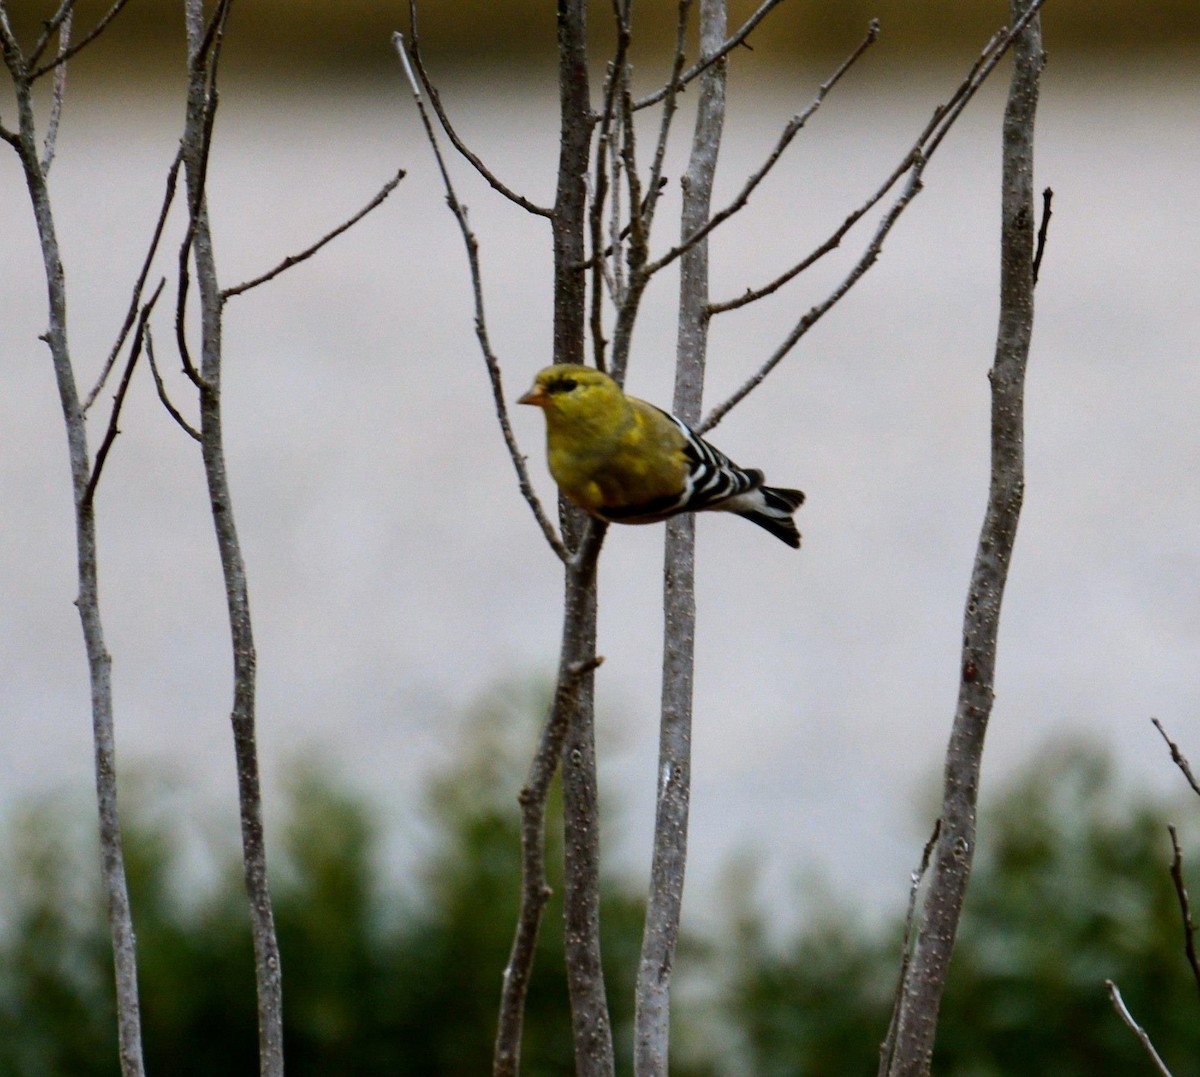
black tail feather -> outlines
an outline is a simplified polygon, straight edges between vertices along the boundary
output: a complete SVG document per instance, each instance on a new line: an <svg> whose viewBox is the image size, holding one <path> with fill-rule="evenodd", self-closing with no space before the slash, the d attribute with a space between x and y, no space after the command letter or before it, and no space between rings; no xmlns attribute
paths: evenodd
<svg viewBox="0 0 1200 1077"><path fill-rule="evenodd" d="M804 493L798 490L762 486L760 490L767 507L767 511L749 511L738 514L766 530L794 549L801 546L801 536L791 516L804 502Z"/></svg>
<svg viewBox="0 0 1200 1077"><path fill-rule="evenodd" d="M763 486L760 489L770 509L783 512L789 515L795 512L805 501L805 495L801 490Z"/></svg>

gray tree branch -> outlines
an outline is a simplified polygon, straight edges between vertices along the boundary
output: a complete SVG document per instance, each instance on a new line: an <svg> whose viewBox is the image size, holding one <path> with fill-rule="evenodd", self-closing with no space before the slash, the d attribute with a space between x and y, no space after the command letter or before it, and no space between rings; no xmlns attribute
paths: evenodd
<svg viewBox="0 0 1200 1077"><path fill-rule="evenodd" d="M916 918L917 902L921 884L925 876L940 833L941 823L940 818L935 821L931 835L925 845L919 865L910 877L910 890L900 951L901 959L889 1028L880 1048L880 1065L878 1071L879 1077L885 1077L891 1064L894 1048L899 1012L912 954L911 946L913 929Z"/></svg>
<svg viewBox="0 0 1200 1077"><path fill-rule="evenodd" d="M78 588L76 602L83 633L89 673L102 877L114 960L119 1061L123 1077L140 1077L144 1073L135 939L126 876L118 806L116 753L110 655L105 644L99 597L97 540L85 413L81 406L68 340L66 281L46 175L38 154L31 72L13 32L4 6L0 2L0 52L14 88L18 118L17 131L3 130L3 139L16 149L30 196L41 252L47 288L48 329L43 337L49 348L66 430L74 502Z"/></svg>
<svg viewBox="0 0 1200 1077"><path fill-rule="evenodd" d="M119 432L119 418L134 370L146 341L149 317L165 285L164 278L142 309L127 365L116 393L108 427L96 454L94 463L85 493L85 500L90 507L108 454Z"/></svg>
<svg viewBox="0 0 1200 1077"><path fill-rule="evenodd" d="M1188 760L1183 754L1177 745L1166 732L1162 725L1157 718L1152 718L1151 721L1166 743L1172 760L1181 771L1193 792L1200 796L1200 785L1191 768Z"/></svg>
<svg viewBox="0 0 1200 1077"><path fill-rule="evenodd" d="M189 210L188 234L194 260L199 298L201 334L199 380L201 450L226 594L233 662L233 701L231 716L236 762L244 873L253 942L258 1018L260 1071L264 1077L284 1077L281 965L268 880L256 728L256 658L245 564L236 528L223 444L222 381L222 295L219 287L205 191L206 167L215 111L218 59L231 0L222 0L206 28L202 0L185 0L188 58L187 106L182 144Z"/></svg>
<svg viewBox="0 0 1200 1077"><path fill-rule="evenodd" d="M565 736L562 759L564 814L564 931L577 1077L611 1077L615 1069L612 1036L601 957L598 785L594 728L594 677L584 679ZM557 25L560 144L557 187L552 225L554 278L553 360L557 363L583 363L585 355L587 277L584 262L587 215L587 179L595 117L591 109L588 64L587 0L559 0ZM565 546L573 552L564 579L564 625L559 667L590 663L596 656L596 563L606 528L559 498L560 522Z"/></svg>
<svg viewBox="0 0 1200 1077"><path fill-rule="evenodd" d="M491 170L465 143L453 125L443 105L439 94L424 65L420 50L417 22L417 0L409 0L410 22L409 50L413 64L427 93L440 125L453 146L459 153L495 191L533 215L551 219L553 213L551 209L534 203L507 186Z"/></svg>
<svg viewBox="0 0 1200 1077"><path fill-rule="evenodd" d="M559 765L565 736L576 706L581 684L604 660L597 656L586 662L560 668L556 690L525 784L520 792L522 881L518 921L509 960L504 970L498 1026L493 1061L493 1077L515 1077L520 1068L520 1051L525 1002L534 960L542 913L551 895L545 866L545 816L550 787Z"/></svg>
<svg viewBox="0 0 1200 1077"><path fill-rule="evenodd" d="M43 174L48 175L56 153L58 131L65 97L67 65L62 63L56 68L51 100L51 108L44 143L41 165ZM69 47L72 24L72 14L73 0L66 0L61 10L63 17L58 25L59 43L59 55L63 56Z"/></svg>
<svg viewBox="0 0 1200 1077"><path fill-rule="evenodd" d="M652 94L638 100L633 106L637 111L661 101L670 91L681 89L703 73L713 64L722 59L732 50L745 43L750 34L772 10L780 4L783 0L765 0L760 6L734 34L710 53L706 53L702 45L702 57L697 63Z"/></svg>
<svg viewBox="0 0 1200 1077"><path fill-rule="evenodd" d="M695 518L687 513L667 522L664 556L662 691L656 813L650 884L636 988L634 1062L637 1077L666 1077L669 1071L670 998L673 964L678 940L686 864L689 809L695 626ZM690 424L699 421L707 351L709 283L708 244L702 239L682 255L675 387L672 411ZM680 232L684 237L700 232L708 218L725 117L726 65L723 59L705 68L701 81L689 163L681 181L683 199ZM726 0L701 0L698 15L701 53L715 52L726 37ZM681 25L687 7L681 3Z"/></svg>
<svg viewBox="0 0 1200 1077"><path fill-rule="evenodd" d="M478 241L470 227L466 207L460 203L423 101L421 90L406 51L403 36L398 32L393 34L393 45L402 64L446 191L447 203L458 224L467 251L475 312L475 331L483 356L493 394L493 400L502 434L517 476L519 489L549 545L562 562L567 562L569 554L543 507L529 478L525 457L521 452L511 425L502 379L501 365L491 345L486 318Z"/></svg>
<svg viewBox="0 0 1200 1077"><path fill-rule="evenodd" d="M1184 880L1182 850L1176 827L1172 825L1167 828L1171 839L1173 855L1169 870L1172 879L1180 909L1180 917L1183 930L1185 955L1197 986L1200 991L1200 967L1195 944L1196 927L1192 917L1189 894Z"/></svg>
<svg viewBox="0 0 1200 1077"><path fill-rule="evenodd" d="M1155 1049L1148 1035L1129 1010L1122 997L1118 987L1112 980L1105 980L1105 987L1114 1009L1122 1020L1138 1039L1150 1060L1161 1077L1172 1077L1171 1073Z"/></svg>
<svg viewBox="0 0 1200 1077"><path fill-rule="evenodd" d="M940 1007L975 849L976 806L985 734L993 703L996 657L1002 602L1024 494L1024 382L1034 318L1033 258L1035 252L1033 170L1034 129L1040 74L1044 62L1039 19L1017 20L1024 10L1012 0L1014 25L1024 25L1016 44L1014 67L1003 124L1003 151L1000 311L995 357L989 376L992 390L991 476L988 501L965 606L958 704L947 749L940 833L912 960L903 989L893 1059L888 1071L894 1077L921 1077L928 1073Z"/></svg>
<svg viewBox="0 0 1200 1077"><path fill-rule="evenodd" d="M131 300L116 340L102 368L101 373L83 405L85 411L90 410L103 388L137 316L142 292L161 239L169 210L174 198L178 172L182 159L182 148L177 154L169 170L165 187L163 200L150 243L132 292Z"/></svg>
<svg viewBox="0 0 1200 1077"><path fill-rule="evenodd" d="M37 80L50 71L61 66L84 49L99 37L127 4L130 0L117 0L101 18L88 34L73 46L60 50L53 60L32 70L29 76L31 82ZM39 42L38 56L45 44ZM72 9L68 7L64 15Z"/></svg>
<svg viewBox="0 0 1200 1077"><path fill-rule="evenodd" d="M383 203L406 175L405 169L399 169L361 209L329 231L309 246L296 254L287 256L271 269L238 285L223 289L220 295L223 301L246 292L272 280L284 272L314 256L330 242L350 229Z"/></svg>
<svg viewBox="0 0 1200 1077"><path fill-rule="evenodd" d="M900 164L866 203L853 212L824 244L795 267L762 288L747 293L735 300L712 305L709 312L717 313L746 305L771 293L839 244L845 233L907 173L908 180L877 228L872 239L850 272L826 300L810 309L784 340L751 377L728 398L713 409L698 428L700 434L709 431L734 407L761 383L817 321L835 305L876 261L881 253L884 240L908 205L922 189L922 172L944 138L997 64L1036 16L1045 0L1034 0L1009 31L995 34L947 103L936 108L930 120Z"/></svg>

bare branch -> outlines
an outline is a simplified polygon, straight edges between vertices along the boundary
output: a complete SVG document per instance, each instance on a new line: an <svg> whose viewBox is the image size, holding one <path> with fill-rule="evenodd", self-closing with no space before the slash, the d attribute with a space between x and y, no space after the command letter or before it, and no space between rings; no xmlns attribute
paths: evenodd
<svg viewBox="0 0 1200 1077"><path fill-rule="evenodd" d="M27 64L10 24L4 0L0 0L0 51L2 51L4 63L19 92L22 85L28 86ZM19 100L17 112L21 112Z"/></svg>
<svg viewBox="0 0 1200 1077"><path fill-rule="evenodd" d="M1171 839L1173 851L1173 857L1170 870L1180 908L1181 918L1185 939L1185 953L1199 991L1200 989L1200 965L1198 961L1195 943L1196 928L1191 915L1190 902L1183 875L1181 846L1175 826L1169 824L1168 829Z"/></svg>
<svg viewBox="0 0 1200 1077"><path fill-rule="evenodd" d="M878 226L873 238L851 270L826 299L809 310L772 354L749 379L724 401L712 409L697 429L702 434L716 426L726 414L759 385L798 342L853 286L875 263L882 251L884 241L907 206L922 188L922 175L927 159L920 157L913 163L907 184Z"/></svg>
<svg viewBox="0 0 1200 1077"><path fill-rule="evenodd" d="M313 256L331 241L351 228L381 204L396 187L406 174L405 169L400 169L395 176L386 183L366 205L355 214L340 224L309 247L297 254L288 256L272 269L257 277L236 286L223 289L221 293L222 302L273 279L285 271Z"/></svg>
<svg viewBox="0 0 1200 1077"><path fill-rule="evenodd" d="M429 77L420 53L416 11L416 0L410 0L410 29L408 49L421 83L425 88L435 113L443 130L461 156L468 161L491 187L510 201L534 215L549 218L553 217L553 210L535 203L506 186L463 141L452 124L442 104L439 93Z"/></svg>
<svg viewBox="0 0 1200 1077"><path fill-rule="evenodd" d="M1122 1020L1138 1039L1161 1077L1171 1077L1171 1073L1156 1051L1147 1034L1129 1011L1116 984L1111 980L1105 980L1105 986L1113 1007Z"/></svg>
<svg viewBox="0 0 1200 1077"><path fill-rule="evenodd" d="M918 895L921 883L926 873L941 830L941 817L935 821L931 835L924 847L918 868L911 874L910 891L901 946L901 963L894 996L893 1009L888 1029L880 1048L879 1077L885 1077L890 1067L894 1052L895 1038L903 991L912 957L912 932L915 920Z"/></svg>
<svg viewBox="0 0 1200 1077"><path fill-rule="evenodd" d="M499 361L491 347L484 307L482 282L477 239L469 226L466 209L458 200L410 63L402 34L396 31L393 35L393 44L402 63L447 192L447 202L459 226L468 255L474 299L476 335L483 354L493 393L493 399L502 433L518 479L519 488L552 550L565 563L570 555L545 512L528 476L525 456L521 453L510 423Z"/></svg>
<svg viewBox="0 0 1200 1077"><path fill-rule="evenodd" d="M765 0L736 33L710 54L702 56L701 60L675 79L652 94L637 101L634 105L635 110L640 110L659 102L672 90L679 90L699 76L713 64L744 43L750 34L769 13L783 1L781 0Z"/></svg>
<svg viewBox="0 0 1200 1077"><path fill-rule="evenodd" d="M663 165L673 119L677 110L679 87L679 79L685 60L686 37L692 0L679 0L675 48L672 75L668 84L670 88L666 96L660 124L660 129L650 174L646 187L647 191L641 215L644 219L644 228L648 232L651 226L658 198L663 186L661 182ZM632 117L632 103L628 114Z"/></svg>
<svg viewBox="0 0 1200 1077"><path fill-rule="evenodd" d="M606 286L611 294L615 294L615 281L609 271L607 260L601 252L603 245L603 211L608 192L607 170L605 164L607 153L607 135L602 134L597 144L596 157L597 161L595 187L589 184L588 199L589 240L593 254L588 263L592 273L589 325L593 348L593 366L602 371L606 370L606 350L607 342L604 336L603 317L603 299Z"/></svg>
<svg viewBox="0 0 1200 1077"><path fill-rule="evenodd" d="M607 68L595 153L593 186L587 193L589 237L592 254L585 268L592 271L591 304L589 323L593 348L593 362L598 369L607 371L606 344L603 328L604 293L606 287L614 303L618 303L623 277L623 268L617 255L611 268L608 259L620 242L619 228L620 200L619 163L613 148L613 131L618 90L626 69L626 58L631 38L631 32L621 4L614 0L613 7L616 47L614 56ZM605 204L608 204L613 241L607 249L603 243ZM610 183L612 197L609 201Z"/></svg>
<svg viewBox="0 0 1200 1077"><path fill-rule="evenodd" d="M768 158L746 181L741 190L731 203L711 217L701 228L646 266L646 273L651 276L672 262L688 249L743 208L756 188L774 167L795 137L821 105L828 93L854 64L879 37L879 23L873 19L862 42L819 89L811 104L787 124Z"/></svg>
<svg viewBox="0 0 1200 1077"><path fill-rule="evenodd" d="M84 495L84 504L90 506L94 499L94 494L110 449L119 431L118 421L134 369L143 349L148 318L166 283L163 278L149 300L142 308L129 359L114 399L114 403L106 433L97 451L94 464Z"/></svg>
<svg viewBox="0 0 1200 1077"><path fill-rule="evenodd" d="M29 60L30 64L36 64L45 50L57 30L73 13L76 0L62 0L58 9L52 17L44 23L42 32L30 54ZM60 52L67 45L60 36L59 43Z"/></svg>
<svg viewBox="0 0 1200 1077"><path fill-rule="evenodd" d="M1041 223L1038 233L1036 251L1033 263L1033 280L1035 285L1038 283L1041 263L1045 251L1049 225L1052 214L1052 207L1053 191L1050 187L1046 187L1043 192L1043 210Z"/></svg>
<svg viewBox="0 0 1200 1077"><path fill-rule="evenodd" d="M178 171L182 162L182 147L177 153L168 173L163 200L150 243L140 271L134 286L130 304L117 338L103 366L100 376L84 402L84 411L89 410L101 392L121 349L136 318L143 290L164 229L166 219L175 194Z"/></svg>
<svg viewBox="0 0 1200 1077"><path fill-rule="evenodd" d="M600 902L600 819L595 736L594 678L585 677L578 692L576 708L568 724L562 750L564 921L564 937L577 1077L612 1077L615 1068L612 1025L608 1007L601 951ZM595 655L597 609L596 564L607 526L560 502L566 542L576 549L565 575L563 631L560 662L570 664L590 661Z"/></svg>
<svg viewBox="0 0 1200 1077"><path fill-rule="evenodd" d="M1001 608L1024 495L1024 381L1033 327L1034 295L1032 268L1034 249L1033 175L1034 129L1040 74L1044 61L1038 20L1021 22L1026 27L1018 42L1003 124L1002 211L999 325L992 369L991 472L987 506L977 548L964 612L958 700L946 754L941 817L942 824L913 955L903 988L893 1056L887 1072L894 1077L923 1077L928 1074L940 1007L976 845L975 819L985 734L992 709Z"/></svg>
<svg viewBox="0 0 1200 1077"><path fill-rule="evenodd" d="M112 6L87 35L71 48L59 52L53 60L34 69L29 76L30 83L35 81L50 71L64 64L98 38L127 4L129 0L115 0Z"/></svg>
<svg viewBox="0 0 1200 1077"><path fill-rule="evenodd" d="M1200 785L1190 767L1188 760L1183 755L1177 745L1166 733L1163 727L1157 718L1152 718L1151 721L1165 741L1169 749L1172 760L1184 775L1189 785L1196 794L1200 797Z"/></svg>
<svg viewBox="0 0 1200 1077"><path fill-rule="evenodd" d="M13 34L4 3L0 0L0 52L13 84L18 116L18 131L0 130L0 135L18 152L37 229L48 298L48 328L42 339L48 344L66 431L74 507L78 592L76 601L87 658L90 692L101 873L113 956L118 1054L122 1077L140 1077L144 1074L136 946L125 866L118 800L115 728L110 655L105 643L99 596L97 539L94 506L87 494L91 473L85 414L81 408L68 339L66 284L52 204L45 173L38 158L32 88L24 58Z"/></svg>
<svg viewBox="0 0 1200 1077"><path fill-rule="evenodd" d="M649 247L649 220L643 211L643 197L636 156L636 135L629 81L631 75L627 62L622 70L619 98L619 166L624 171L630 207L628 254L621 258L621 235L614 244L614 259L625 261L628 272L627 283L618 277L618 294L614 297L617 308L608 373L620 384L624 382L633 336L633 331L641 300L650 278L645 269Z"/></svg>
<svg viewBox="0 0 1200 1077"><path fill-rule="evenodd" d="M757 301L773 293L840 245L841 241L856 223L881 201L901 177L913 167L915 162L911 151L869 198L849 215L827 240L797 264L767 284L756 289L748 290L740 296L731 300L710 304L708 311L710 316L734 310Z"/></svg>
<svg viewBox="0 0 1200 1077"><path fill-rule="evenodd" d="M163 380L157 365L150 326L146 324L145 346L156 388L160 401L177 424L192 438L198 442L202 441L201 434L190 424L186 420L170 400Z"/></svg>
<svg viewBox="0 0 1200 1077"><path fill-rule="evenodd" d="M582 683L575 712L568 726L562 753L564 921L564 943L576 1077L611 1077L615 1069L612 1022L609 1013L601 951L599 794L595 742L594 679ZM596 119L591 104L587 27L588 0L559 0L557 7L557 78L559 93L559 148L551 239L553 259L553 356L555 363L581 363L585 356L587 275L583 267L587 218L586 183ZM560 664L589 660L596 652L597 599L596 564L606 527L559 498L559 518L564 547L573 552L564 579L564 612Z"/></svg>
<svg viewBox="0 0 1200 1077"><path fill-rule="evenodd" d="M627 280L624 242L628 237L632 224L622 224L622 189L621 176L622 160L619 146L616 140L619 136L610 136L607 148L607 161L603 163L608 172L611 191L608 226L609 246L600 257L610 259L611 279L610 292L614 305L619 306L624 298ZM630 221L635 216L631 212Z"/></svg>
<svg viewBox="0 0 1200 1077"><path fill-rule="evenodd" d="M603 657L598 655L561 666L554 697L524 787L520 790L522 882L518 920L509 960L504 970L499 1020L493 1062L493 1077L514 1077L518 1074L525 1001L534 959L542 912L551 895L546 876L545 855L545 811L551 783L559 765L564 740L584 680L603 663Z"/></svg>
<svg viewBox="0 0 1200 1077"><path fill-rule="evenodd" d="M656 809L651 874L637 980L634 1039L635 1071L639 1077L666 1077L669 1071L670 1001L673 963L679 937L686 864L690 804L691 748L695 635L695 519L691 513L668 520L664 553L662 690ZM679 315L673 412L686 422L695 423L700 415L708 339L709 260L707 242L701 241L686 251L681 260ZM700 229L708 217L725 116L726 64L711 65L702 77L689 162L681 181L683 200L679 233L686 236ZM702 51L712 50L726 35L726 0L699 0L700 44ZM684 24L685 4L681 2L680 25Z"/></svg>
<svg viewBox="0 0 1200 1077"><path fill-rule="evenodd" d="M67 67L61 63L56 70L52 95L50 116L48 122L41 165L43 173L48 175L55 156L57 137L65 93ZM64 5L60 10L63 14L59 31L59 51L60 55L68 48L72 23L72 13L71 6L75 0L64 0Z"/></svg>
<svg viewBox="0 0 1200 1077"><path fill-rule="evenodd" d="M192 7L198 0L185 0L189 29L188 59L189 95L188 137L191 141L192 160L184 156L189 190L188 225L178 256L178 284L175 326L177 343L184 371L202 393L206 387L204 377L192 361L186 339L186 307L190 278L188 264L197 232L206 226L205 196L209 156L219 99L217 76L224 29L232 0L220 0L201 35L203 1L199 0L200 7ZM214 352L219 356L219 346Z"/></svg>
<svg viewBox="0 0 1200 1077"><path fill-rule="evenodd" d="M257 661L245 563L237 531L225 457L221 386L222 372L223 303L217 279L216 262L205 191L209 153L217 103L218 65L231 3L221 0L205 28L202 0L185 0L188 69L186 114L182 141L185 176L188 188L188 236L181 253L181 270L185 272L188 247L193 251L198 295L201 360L199 390L201 449L215 535L225 588L232 665L233 699L230 717L235 755L244 880L252 937L257 1008L259 1063L261 1077L284 1077L284 1057L281 962L268 874L256 724ZM177 303L177 335L181 336L182 305Z"/></svg>
<svg viewBox="0 0 1200 1077"><path fill-rule="evenodd" d="M830 297L804 315L789 336L750 378L727 400L712 410L699 429L701 433L712 429L720 419L761 382L817 320L834 305L878 258L884 240L902 212L921 189L921 174L947 133L999 61L1033 19L1045 0L1033 0L1032 4L1015 23L1012 31L995 34L947 103L936 108L930 120L902 161L870 199L850 215L828 240L811 255L769 284L733 300L713 305L709 310L713 314L735 309L770 294L838 245L848 230L881 199L906 172L909 176L907 184L879 225L873 239L852 271Z"/></svg>

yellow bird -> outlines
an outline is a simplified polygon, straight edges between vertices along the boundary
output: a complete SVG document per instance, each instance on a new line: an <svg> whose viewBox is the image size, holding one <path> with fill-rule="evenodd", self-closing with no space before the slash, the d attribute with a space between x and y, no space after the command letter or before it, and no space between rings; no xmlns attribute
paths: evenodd
<svg viewBox="0 0 1200 1077"><path fill-rule="evenodd" d="M805 500L802 491L763 486L764 474L757 469L741 469L677 418L644 401L626 395L612 378L590 366L562 364L546 367L536 375L533 387L517 401L542 408L546 418L548 467L563 495L590 514L605 521L631 524L657 522L679 513L706 510L730 511L759 525L795 549L802 539L791 516Z"/></svg>

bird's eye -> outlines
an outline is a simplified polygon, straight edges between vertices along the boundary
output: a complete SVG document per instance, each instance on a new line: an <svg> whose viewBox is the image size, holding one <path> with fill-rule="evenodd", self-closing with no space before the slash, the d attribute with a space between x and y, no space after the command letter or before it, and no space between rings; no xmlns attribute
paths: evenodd
<svg viewBox="0 0 1200 1077"><path fill-rule="evenodd" d="M556 389L561 392L570 392L577 388L578 383L572 379L564 379L557 382Z"/></svg>

